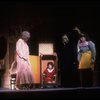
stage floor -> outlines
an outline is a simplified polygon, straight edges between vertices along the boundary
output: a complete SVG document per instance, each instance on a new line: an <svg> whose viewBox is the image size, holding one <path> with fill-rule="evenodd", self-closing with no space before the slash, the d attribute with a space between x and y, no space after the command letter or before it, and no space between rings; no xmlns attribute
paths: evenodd
<svg viewBox="0 0 100 100"><path fill-rule="evenodd" d="M3 92L31 92L34 91L32 92L45 91L70 91L74 90L72 91L79 90L96 90L94 89L99 90L100 90L100 87L77 87L73 88L38 88L28 89L18 90L14 90L7 88L0 88L0 93Z"/></svg>
<svg viewBox="0 0 100 100"><path fill-rule="evenodd" d="M100 87L88 87L84 88L79 87L75 88L47 88L39 89L23 90L17 90L5 89L1 88L0 91L0 97L5 98L29 98L44 99L55 99L53 98L58 99L62 99L66 98L64 99L71 98L81 98L79 99L84 98L91 98L93 99L100 98Z"/></svg>

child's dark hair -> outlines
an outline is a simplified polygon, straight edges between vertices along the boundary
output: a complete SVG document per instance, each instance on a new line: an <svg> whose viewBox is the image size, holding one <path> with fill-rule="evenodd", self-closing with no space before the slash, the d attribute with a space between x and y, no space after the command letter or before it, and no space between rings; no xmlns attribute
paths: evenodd
<svg viewBox="0 0 100 100"><path fill-rule="evenodd" d="M87 42L88 41L90 40L88 34L82 34L78 37L82 38L80 37L85 37Z"/></svg>
<svg viewBox="0 0 100 100"><path fill-rule="evenodd" d="M47 63L47 67L48 69L49 65L52 65L53 68L54 66L53 62L49 62Z"/></svg>

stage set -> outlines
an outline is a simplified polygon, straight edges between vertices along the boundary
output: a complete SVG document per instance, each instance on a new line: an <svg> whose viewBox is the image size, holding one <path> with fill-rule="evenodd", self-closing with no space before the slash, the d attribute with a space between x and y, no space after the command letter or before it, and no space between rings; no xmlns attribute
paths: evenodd
<svg viewBox="0 0 100 100"><path fill-rule="evenodd" d="M1 13L0 20L0 74L0 98L14 98L18 99L23 98L48 99L55 99L80 98L88 98L86 99L91 98L93 99L100 98L100 67L99 69L100 61L100 55L99 51L100 47L99 46L100 40L99 36L100 30L99 28L100 24L99 9L99 3L94 3L93 1L91 5L90 6L90 2L84 2L80 3L76 2L0 2L0 8L1 6L0 13ZM62 44L61 36L64 34L69 34L69 43L70 41L73 47L77 44L78 37L77 34L74 29L75 27L79 27L82 32L86 32L95 42L97 51L97 59L96 63L97 67L96 71L96 74L99 74L95 76L97 78L95 82L97 82L95 86L93 87L82 87L76 86L72 88L63 88L61 87L61 83L60 68L58 66L58 57L57 52L61 46ZM32 89L28 89L18 90L16 88L16 66L15 59L16 43L20 35L20 34L23 30L27 30L31 33L31 37L29 42L30 54L30 62L32 66L32 71L34 79L33 85L34 83L34 85ZM48 65L53 66L54 66L50 72L53 73L48 75L48 77L53 77L50 79L45 77L46 74L49 73L47 69ZM11 73L8 73L10 69Z"/></svg>

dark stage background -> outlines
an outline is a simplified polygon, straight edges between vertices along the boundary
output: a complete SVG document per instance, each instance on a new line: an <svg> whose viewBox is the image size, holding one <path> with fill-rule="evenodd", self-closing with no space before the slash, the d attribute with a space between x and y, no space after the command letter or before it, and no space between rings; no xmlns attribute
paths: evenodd
<svg viewBox="0 0 100 100"><path fill-rule="evenodd" d="M78 26L82 32L87 32L91 38L96 44L97 49L98 51L99 45L99 34L100 30L99 29L100 23L99 6L100 2L94 1L96 2L90 1L53 1L37 1L31 2L33 1L4 1L0 1L0 30L2 34L2 31L11 30L13 31L16 26L18 29L16 29L17 31L21 29L18 27L21 27L30 31L31 33L31 53L33 54L37 54L38 51L36 46L38 42L42 41L46 41L50 42L51 41L55 42L55 44L59 44L60 41L55 41L58 40L62 37L59 37L64 33L72 33L73 28L76 26ZM14 34L14 32L10 32L10 34ZM99 56L99 51L98 54L97 56ZM73 40L74 42L74 38L75 38L74 36Z"/></svg>

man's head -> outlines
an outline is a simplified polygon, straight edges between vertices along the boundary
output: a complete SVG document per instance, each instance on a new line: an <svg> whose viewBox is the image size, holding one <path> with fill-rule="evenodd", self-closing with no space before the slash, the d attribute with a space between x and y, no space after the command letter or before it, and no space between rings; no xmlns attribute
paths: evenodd
<svg viewBox="0 0 100 100"><path fill-rule="evenodd" d="M68 36L66 34L62 36L62 42L65 46L69 41Z"/></svg>

